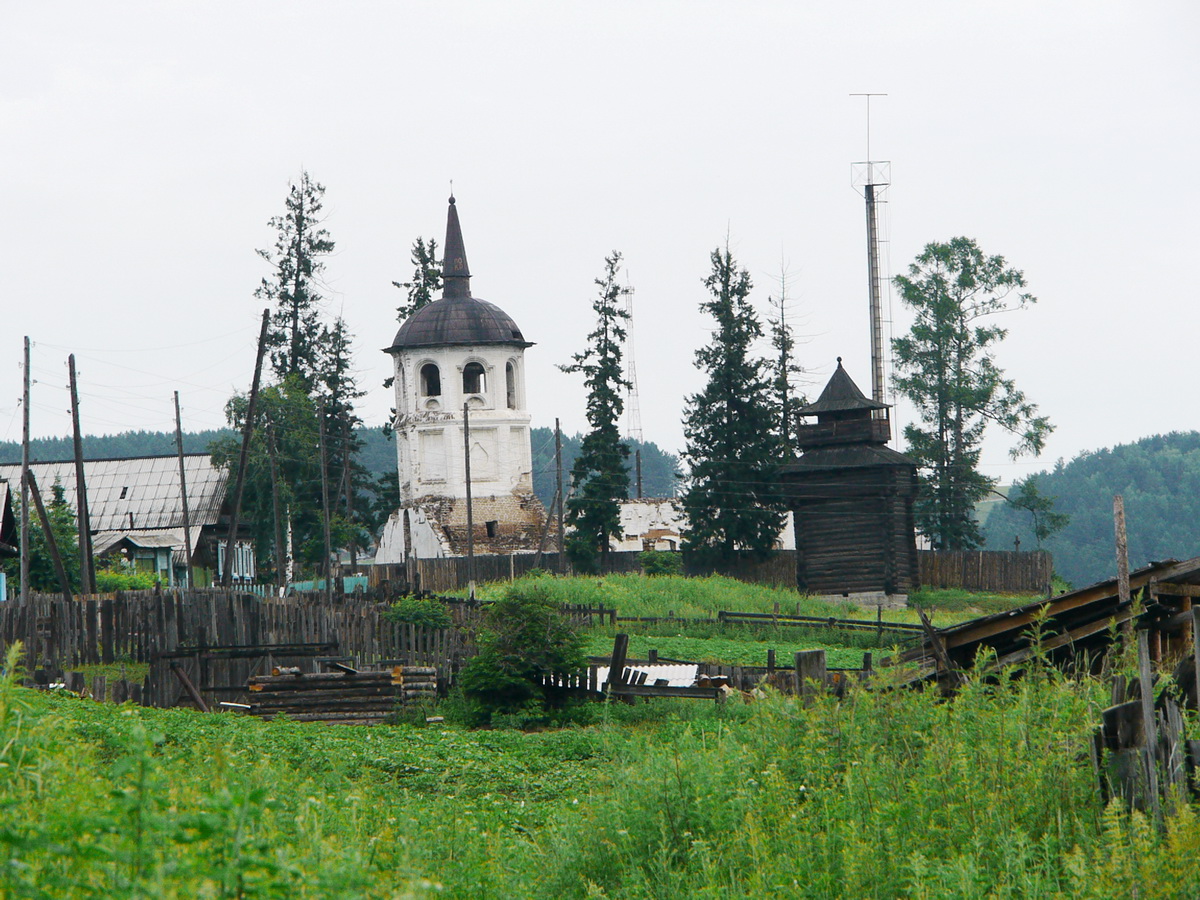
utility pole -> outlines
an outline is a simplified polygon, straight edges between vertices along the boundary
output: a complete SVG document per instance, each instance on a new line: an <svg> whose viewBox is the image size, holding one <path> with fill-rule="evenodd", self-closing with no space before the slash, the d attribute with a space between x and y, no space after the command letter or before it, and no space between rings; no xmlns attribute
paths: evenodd
<svg viewBox="0 0 1200 900"><path fill-rule="evenodd" d="M174 395L177 452L179 467L179 478L185 541L184 555L185 565L184 587L189 590L192 586L192 573L191 569L192 543L184 460L179 393L175 390Z"/></svg>
<svg viewBox="0 0 1200 900"><path fill-rule="evenodd" d="M74 460L76 479L77 519L81 572L81 587L84 594L92 594L96 592L95 574L90 524L90 510L88 502L84 470L79 410L77 379L74 354L70 354L68 362L73 432Z"/></svg>
<svg viewBox="0 0 1200 900"><path fill-rule="evenodd" d="M241 502L250 443L252 437L256 405L259 388L269 320L269 309L264 309L257 350L256 362L243 430L242 440L234 493L230 515L230 530L226 540L225 565L222 575L222 586L228 588L232 586L232 575Z"/></svg>
<svg viewBox="0 0 1200 900"><path fill-rule="evenodd" d="M48 548L62 593L67 600L72 600L72 593L69 580L66 573L49 517L32 471L26 471L25 479L39 517Z"/></svg>
<svg viewBox="0 0 1200 900"><path fill-rule="evenodd" d="M1124 606L1131 601L1131 594L1129 577L1128 548L1124 505L1122 495L1115 495L1113 499L1113 509L1119 602Z"/></svg>
<svg viewBox="0 0 1200 900"><path fill-rule="evenodd" d="M557 562L556 569L559 574L564 573L564 527L563 504L563 471L560 421L556 416L555 425L555 447L557 487L555 498L557 505Z"/></svg>
<svg viewBox="0 0 1200 900"><path fill-rule="evenodd" d="M319 436L319 458L321 479L322 512L324 539L326 586L326 597L328 601L332 602L333 591L332 586L333 573L330 522L326 452L325 447L325 405L323 399L318 404Z"/></svg>
<svg viewBox="0 0 1200 900"><path fill-rule="evenodd" d="M272 492L272 503L274 523L274 554L277 585L281 590L286 587L287 580L290 575L290 569L287 558L284 553L284 543L279 501L278 479L274 430L273 424L268 420L266 429Z"/></svg>
<svg viewBox="0 0 1200 900"><path fill-rule="evenodd" d="M30 367L30 339L25 335L24 342L23 415L22 462L21 488L20 543L20 601L27 604L29 597L29 457L31 380Z"/></svg>
<svg viewBox="0 0 1200 900"><path fill-rule="evenodd" d="M475 578L472 495L470 459L470 438L469 409L468 404L464 402L463 409L464 454L465 472L467 520L467 542L468 564L469 598L475 600Z"/></svg>

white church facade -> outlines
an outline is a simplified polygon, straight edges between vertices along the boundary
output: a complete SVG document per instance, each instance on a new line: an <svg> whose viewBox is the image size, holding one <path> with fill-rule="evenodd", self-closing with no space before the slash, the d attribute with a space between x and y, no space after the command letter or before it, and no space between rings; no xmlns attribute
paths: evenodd
<svg viewBox="0 0 1200 900"><path fill-rule="evenodd" d="M404 321L387 351L393 358L396 415L393 423L397 452L401 504L384 528L376 558L377 563L398 563L410 558L435 558L467 554L467 471L469 458L472 532L475 553L535 552L547 523L545 510L533 492L529 413L526 406L524 352L530 345L516 324L500 307L471 295L469 270L455 200L450 198L443 266L443 297L426 305Z"/></svg>

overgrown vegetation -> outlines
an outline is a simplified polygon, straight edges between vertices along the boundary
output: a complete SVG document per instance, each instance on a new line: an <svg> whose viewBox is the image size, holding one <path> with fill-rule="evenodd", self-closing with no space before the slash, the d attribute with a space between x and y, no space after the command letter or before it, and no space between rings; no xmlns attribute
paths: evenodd
<svg viewBox="0 0 1200 900"><path fill-rule="evenodd" d="M438 629L448 628L453 625L453 620L444 603L436 600L409 598L404 598L394 603L382 614L384 619L391 622Z"/></svg>
<svg viewBox="0 0 1200 900"><path fill-rule="evenodd" d="M788 698L767 698L753 704L657 703L601 707L597 725L545 733L386 726L355 728L260 722L236 715L121 708L28 692L0 680L0 895L7 897L132 897L448 898L947 897L1169 898L1200 893L1200 821L1187 806L1159 833L1144 817L1101 805L1085 748L1105 686L1034 668L1022 680L972 677L957 698L945 702L933 692L853 691L840 703L826 698L807 708Z"/></svg>
<svg viewBox="0 0 1200 900"><path fill-rule="evenodd" d="M542 683L547 676L577 674L586 667L581 636L568 619L559 614L558 605L539 587L549 583L551 579L537 578L523 586L514 584L505 589L504 594L487 609L478 639L478 652L461 672L459 682L466 697L479 703L479 723L487 723L494 712L537 711L544 706L545 696Z"/></svg>
<svg viewBox="0 0 1200 900"><path fill-rule="evenodd" d="M674 552L649 550L639 554L639 561L645 574L649 576L666 575L683 575L684 566L682 554Z"/></svg>

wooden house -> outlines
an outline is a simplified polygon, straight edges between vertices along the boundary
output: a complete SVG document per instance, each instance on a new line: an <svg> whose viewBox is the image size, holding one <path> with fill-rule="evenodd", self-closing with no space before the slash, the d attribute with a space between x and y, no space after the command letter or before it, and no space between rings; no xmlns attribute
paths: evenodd
<svg viewBox="0 0 1200 900"><path fill-rule="evenodd" d="M796 437L802 455L781 470L783 489L794 518L798 589L821 595L898 595L914 590L919 582L913 504L917 489L916 465L908 458L886 446L891 433L887 405L866 398L845 371L839 357L837 369L817 401L799 410L799 416L816 418L816 423L800 425Z"/></svg>
<svg viewBox="0 0 1200 900"><path fill-rule="evenodd" d="M210 585L223 565L229 518L226 499L228 472L213 465L209 454L184 454L184 467L192 546L186 546L178 455L83 461L94 553L99 565L102 558L119 558L135 569L152 575L165 586L183 583L186 565L192 566L193 585ZM73 461L36 462L29 465L48 501L52 484L61 484L66 504L77 511L75 470ZM253 547L248 537L236 543L233 577L237 583L253 582L255 575ZM0 465L0 478L19 485L21 467L17 464Z"/></svg>

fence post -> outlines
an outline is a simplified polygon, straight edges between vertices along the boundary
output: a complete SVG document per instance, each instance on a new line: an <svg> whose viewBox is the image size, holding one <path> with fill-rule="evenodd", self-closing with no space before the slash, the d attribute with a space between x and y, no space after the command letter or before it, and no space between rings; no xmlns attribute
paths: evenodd
<svg viewBox="0 0 1200 900"><path fill-rule="evenodd" d="M605 693L609 692L613 685L619 685L624 683L623 675L627 657L629 636L624 633L619 633L615 635L614 644L607 681L605 687Z"/></svg>
<svg viewBox="0 0 1200 900"><path fill-rule="evenodd" d="M795 652L794 665L797 688L797 693L807 702L813 695L824 691L827 672L825 651L821 649L801 651Z"/></svg>

